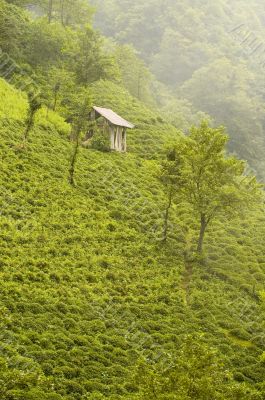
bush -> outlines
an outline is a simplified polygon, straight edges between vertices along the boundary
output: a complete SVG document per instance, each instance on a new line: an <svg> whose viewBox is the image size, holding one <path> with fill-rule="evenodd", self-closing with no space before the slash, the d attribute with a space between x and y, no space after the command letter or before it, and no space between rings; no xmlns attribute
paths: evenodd
<svg viewBox="0 0 265 400"><path fill-rule="evenodd" d="M249 340L251 339L251 335L243 329L239 327L240 328L235 328L231 330L230 329L230 334L231 334L236 337L242 340Z"/></svg>
<svg viewBox="0 0 265 400"><path fill-rule="evenodd" d="M109 152L110 150L110 140L108 135L102 132L96 132L93 136L91 140L91 147L96 150L105 152Z"/></svg>

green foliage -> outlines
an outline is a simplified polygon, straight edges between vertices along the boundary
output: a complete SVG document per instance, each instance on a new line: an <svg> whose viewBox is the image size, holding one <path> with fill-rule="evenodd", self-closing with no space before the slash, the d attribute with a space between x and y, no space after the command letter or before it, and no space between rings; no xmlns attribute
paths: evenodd
<svg viewBox="0 0 265 400"><path fill-rule="evenodd" d="M27 96L24 94L11 89L9 85L2 79L0 79L0 87L1 93L4 99L0 104L0 115L1 119L6 118L10 120L16 120L25 119L26 117L28 105L26 100Z"/></svg>
<svg viewBox="0 0 265 400"><path fill-rule="evenodd" d="M42 107L37 114L35 118L36 123L40 126L48 131L54 130L54 129L63 136L68 137L69 137L71 132L71 128L70 124L66 123L64 119L56 113L46 108Z"/></svg>
<svg viewBox="0 0 265 400"><path fill-rule="evenodd" d="M103 132L97 131L96 131L93 136L91 140L91 147L96 150L106 152L110 151L110 142L109 135Z"/></svg>
<svg viewBox="0 0 265 400"><path fill-rule="evenodd" d="M131 46L125 45L127 46L117 46L114 54L121 72L122 81L123 85L130 93L133 96L139 100L154 105L154 102L152 92L152 83L154 79L151 73L146 66L142 60L140 60L136 53L135 49Z"/></svg>
<svg viewBox="0 0 265 400"><path fill-rule="evenodd" d="M66 48L73 39L72 36L71 31L65 30L61 25L56 23L52 24L47 24L46 20L38 19L30 23L30 30L26 39L26 46L25 57L28 63L34 68L38 67L49 68L57 65L60 63L62 55Z"/></svg>
<svg viewBox="0 0 265 400"><path fill-rule="evenodd" d="M176 354L176 359L172 361L171 365L163 371L157 370L144 363L140 364L135 378L136 382L136 387L140 386L140 392L135 398L139 399L184 400L191 400L196 399L200 400L225 399L257 399L261 397L247 386L243 387L234 383L229 374L225 369L219 356L214 349L210 348L202 342L202 337L197 335L186 338L182 346Z"/></svg>
<svg viewBox="0 0 265 400"><path fill-rule="evenodd" d="M10 82L19 83L16 87L26 87L26 82L31 81L41 96L41 101L54 111L58 111L67 119L71 118L72 110L75 106L77 96L85 90L88 85L102 78L115 79L118 73L118 67L112 55L104 49L102 37L89 25L81 22L82 18L79 19L79 24L73 26L70 21L72 17L77 19L77 14L82 12L83 7L90 8L85 2L81 0L73 7L72 3L67 0L58 2L52 1L53 7L64 6L64 12L72 13L66 27L54 17L51 24L46 18L32 18L19 7L14 5L7 5L5 1L0 2L0 22L3 18L3 45L0 40L1 69L0 74ZM45 4L41 2L40 6L46 8ZM24 86L20 83L25 79Z"/></svg>
<svg viewBox="0 0 265 400"><path fill-rule="evenodd" d="M34 97L30 94L28 96L28 103L29 105L27 113L26 122L26 128L24 134L24 139L27 140L30 132L34 124L35 114L36 116L37 111L41 108L41 104L38 98Z"/></svg>
<svg viewBox="0 0 265 400"><path fill-rule="evenodd" d="M214 218L226 215L230 217L240 212L247 207L253 207L256 200L261 199L261 195L260 188L254 176L244 176L245 164L234 157L226 157L224 152L228 138L224 133L224 128L210 128L208 121L202 121L200 127L192 127L190 134L186 139L179 142L171 152L173 160L168 162L164 167L167 173L161 175L167 178L164 183L174 186L174 177L176 181L176 190L183 196L183 200L190 204L195 214L200 221L200 232L197 249L200 253L202 250L204 235L206 230Z"/></svg>
<svg viewBox="0 0 265 400"><path fill-rule="evenodd" d="M86 26L84 30L80 31L78 34L76 46L69 50L71 61L73 61L73 68L76 74L78 83L83 84L89 84L100 79L112 78L113 70L113 60L111 56L105 54L102 50L102 39L90 26Z"/></svg>
<svg viewBox="0 0 265 400"><path fill-rule="evenodd" d="M14 5L7 4L4 0L0 0L0 48L1 50L0 55L2 55L2 52L7 52L11 56L21 53L21 49L18 47L23 39L23 34L27 29L27 15Z"/></svg>
<svg viewBox="0 0 265 400"><path fill-rule="evenodd" d="M74 2L67 0L33 0L30 2L25 0L26 4L34 4L41 8L46 15L50 23L54 21L58 21L63 27L69 26L77 28L91 22L91 18L93 13L93 8L84 0L76 0Z"/></svg>
<svg viewBox="0 0 265 400"><path fill-rule="evenodd" d="M198 110L211 116L217 125L226 125L231 135L230 149L249 162L259 176L264 180L264 157L265 145L263 129L264 125L264 116L263 105L265 96L264 89L264 32L263 9L260 0L229 2L225 0L210 1L178 0L174 1L150 0L144 4L141 0L130 2L123 0L93 0L97 6L96 25L103 33L122 44L130 44L135 48L157 79L169 89L171 96L167 95L164 86L156 95L169 118L176 123L178 128L187 128L186 121L194 123L193 118Z"/></svg>
<svg viewBox="0 0 265 400"><path fill-rule="evenodd" d="M85 132L88 128L90 111L92 107L91 100L90 91L89 93L87 90L82 93L83 97L81 95L79 99L81 103L78 104L76 108L73 112L71 119L72 120L73 132L72 131L74 142L74 147L73 154L70 161L69 174L69 181L71 185L75 184L74 176L80 142L80 138L81 134Z"/></svg>

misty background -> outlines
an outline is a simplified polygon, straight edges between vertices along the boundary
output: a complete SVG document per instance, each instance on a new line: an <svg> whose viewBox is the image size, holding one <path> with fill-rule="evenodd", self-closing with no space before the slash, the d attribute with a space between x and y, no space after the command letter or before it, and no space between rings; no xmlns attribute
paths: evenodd
<svg viewBox="0 0 265 400"><path fill-rule="evenodd" d="M113 42L129 45L128 51L135 51L145 63L149 70L144 78L146 87L137 93L137 83L127 86L131 93L146 102L155 102L167 118L179 128L185 130L194 122L194 116L207 114L215 123L225 125L231 138L230 150L247 160L254 171L261 178L265 177L265 163L264 159L265 143L265 116L264 109L265 87L265 4L258 0L235 0L231 1L225 0L208 1L204 0L149 0L145 2L138 0L93 0L97 9L95 17L95 26ZM126 74L130 68L130 62L126 60ZM130 72L135 75L135 70ZM137 80L143 80L142 76Z"/></svg>

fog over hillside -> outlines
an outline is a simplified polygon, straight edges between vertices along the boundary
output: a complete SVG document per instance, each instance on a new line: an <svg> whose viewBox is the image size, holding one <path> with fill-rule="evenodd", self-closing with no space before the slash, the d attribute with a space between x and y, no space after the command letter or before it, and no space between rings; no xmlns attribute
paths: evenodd
<svg viewBox="0 0 265 400"><path fill-rule="evenodd" d="M265 125L264 116L265 90L264 86L265 76L265 4L260 1L227 1L223 0L211 1L179 0L173 1L151 0L146 2L119 0L97 0L96 26L105 34L122 43L132 44L138 51L158 80L166 85L177 99L188 99L195 108L208 114L218 123L226 126L232 138L230 148L248 161L260 177L264 177ZM172 101L165 107L173 110Z"/></svg>

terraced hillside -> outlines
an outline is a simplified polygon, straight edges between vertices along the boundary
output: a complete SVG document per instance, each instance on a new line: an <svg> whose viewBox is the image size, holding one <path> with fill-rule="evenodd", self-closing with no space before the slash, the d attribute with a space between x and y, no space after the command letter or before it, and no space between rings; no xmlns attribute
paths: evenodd
<svg viewBox="0 0 265 400"><path fill-rule="evenodd" d="M0 268L1 291L0 296L0 398L10 400L152 399L146 390L155 371L180 370L190 371L192 358L186 358L187 365L179 366L180 352L195 351L189 341L192 336L204 355L216 349L219 369L225 372L228 385L234 388L223 398L254 399L263 398L265 363L264 321L265 313L265 260L264 256L265 236L265 217L263 209L252 210L246 218L217 222L208 234L206 246L207 256L202 263L196 263L191 256L197 227L190 212L182 206L174 206L169 242L161 245L161 230L166 200L158 176L159 166L157 158L162 152L164 143L180 135L176 130L113 84L102 81L92 87L96 105L112 107L138 126L129 134L129 154L103 153L81 147L77 165L75 189L68 184L68 168L73 145L69 140L69 126L56 114L43 110L39 112L34 130L26 147L22 145L25 113L27 106L25 98L1 80L0 95L6 100L0 104L1 161ZM152 397L167 399L191 399L183 392L181 397ZM143 383L136 377L140 370ZM221 398L217 397L195 397L199 399ZM207 372L208 363L201 370ZM199 382L205 383L202 377L198 377Z"/></svg>

